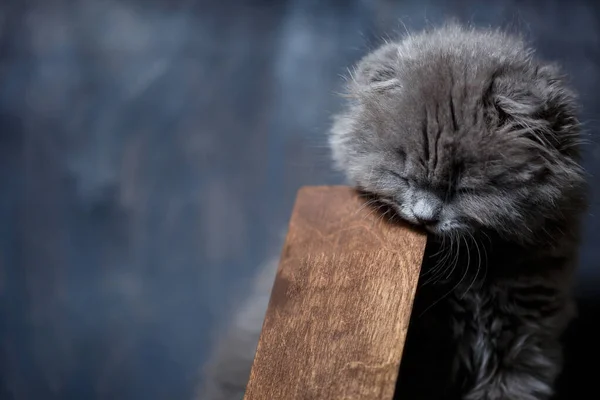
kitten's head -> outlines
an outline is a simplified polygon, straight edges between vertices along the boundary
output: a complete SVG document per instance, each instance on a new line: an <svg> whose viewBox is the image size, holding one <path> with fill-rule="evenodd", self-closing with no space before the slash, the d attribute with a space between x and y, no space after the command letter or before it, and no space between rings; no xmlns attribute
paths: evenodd
<svg viewBox="0 0 600 400"><path fill-rule="evenodd" d="M441 235L484 229L494 231L509 239L524 242L533 240L553 221L561 221L582 203L584 182L579 164L579 130L574 95L565 85L557 68L536 60L520 40L498 32L467 30L453 24L436 30L409 37L400 42L385 44L359 62L349 83L349 103L346 110L336 117L329 138L335 163L357 187L373 194L392 206L404 220L426 227L430 232Z"/></svg>

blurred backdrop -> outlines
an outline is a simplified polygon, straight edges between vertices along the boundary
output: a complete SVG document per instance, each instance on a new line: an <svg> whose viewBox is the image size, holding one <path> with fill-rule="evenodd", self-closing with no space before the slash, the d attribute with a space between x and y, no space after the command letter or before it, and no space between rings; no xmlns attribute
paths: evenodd
<svg viewBox="0 0 600 400"><path fill-rule="evenodd" d="M296 191L300 185L340 183L342 179L331 171L323 134L340 103L339 92L347 67L383 39L455 17L478 26L500 26L525 33L544 57L562 62L581 95L583 119L594 142L600 114L600 5L595 1L518 1L264 0L260 1L146 0L2 0L0 8L0 399L191 399L214 333L243 294L259 263L278 252ZM600 331L595 327L600 291L599 256L600 225L593 215L599 211L595 199L587 225L579 283L581 314L570 335L564 387L570 392L594 388L593 373L598 360ZM586 163L597 194L600 151L594 143L587 148Z"/></svg>

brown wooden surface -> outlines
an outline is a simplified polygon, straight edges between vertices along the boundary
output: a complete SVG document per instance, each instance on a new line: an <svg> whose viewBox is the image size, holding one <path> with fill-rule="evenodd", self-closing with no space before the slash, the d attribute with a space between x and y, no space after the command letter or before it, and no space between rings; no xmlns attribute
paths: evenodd
<svg viewBox="0 0 600 400"><path fill-rule="evenodd" d="M349 187L307 187L300 190L293 213L245 397L246 400L303 399L392 399L426 240L425 236L402 226L390 223L371 208Z"/></svg>

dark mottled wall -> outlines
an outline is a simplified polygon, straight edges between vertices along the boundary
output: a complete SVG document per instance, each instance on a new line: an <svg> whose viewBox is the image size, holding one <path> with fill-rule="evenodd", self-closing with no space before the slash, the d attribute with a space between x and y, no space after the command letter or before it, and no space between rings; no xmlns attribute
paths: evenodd
<svg viewBox="0 0 600 400"><path fill-rule="evenodd" d="M523 32L534 41L542 55L560 61L573 76L584 107L583 117L595 142L600 112L600 8L595 1L500 1L282 0L276 1L128 0L3 0L0 11L0 399L190 399L214 329L244 290L249 277L264 258L277 251L298 186L341 182L330 170L322 134L340 101L336 94L346 67L385 37L454 17L480 25L506 26ZM600 225L592 216L600 211L595 200L587 228L579 287L583 314L573 334L570 371L576 371L582 359L598 357L598 346L593 342L594 296L600 296L599 247ZM585 162L591 174L600 173L600 149L591 144ZM575 382L584 381L580 372L571 372Z"/></svg>

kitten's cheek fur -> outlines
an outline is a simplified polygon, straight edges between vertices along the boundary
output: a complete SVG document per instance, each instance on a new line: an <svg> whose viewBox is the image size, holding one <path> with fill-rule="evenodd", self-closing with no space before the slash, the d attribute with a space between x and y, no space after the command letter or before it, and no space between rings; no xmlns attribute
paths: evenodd
<svg viewBox="0 0 600 400"><path fill-rule="evenodd" d="M418 222L408 207L401 204L399 204L394 206L394 209L397 215L402 219L412 224L417 224Z"/></svg>

